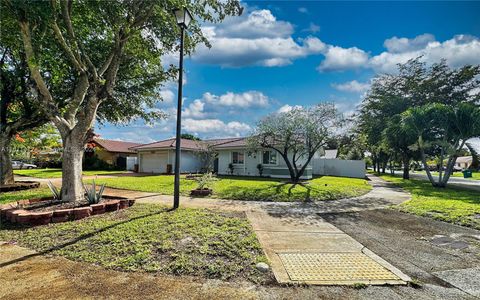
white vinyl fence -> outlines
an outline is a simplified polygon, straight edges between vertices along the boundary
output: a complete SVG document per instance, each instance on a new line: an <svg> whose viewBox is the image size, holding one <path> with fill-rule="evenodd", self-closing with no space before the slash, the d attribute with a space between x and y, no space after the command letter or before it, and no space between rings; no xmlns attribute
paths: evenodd
<svg viewBox="0 0 480 300"><path fill-rule="evenodd" d="M134 171L134 167L136 163L137 165L137 157L127 157L126 160L126 169L130 171Z"/></svg>
<svg viewBox="0 0 480 300"><path fill-rule="evenodd" d="M345 177L361 178L365 178L365 161L361 160L345 160L335 159L313 158L312 161L313 171L313 175L323 175Z"/></svg>

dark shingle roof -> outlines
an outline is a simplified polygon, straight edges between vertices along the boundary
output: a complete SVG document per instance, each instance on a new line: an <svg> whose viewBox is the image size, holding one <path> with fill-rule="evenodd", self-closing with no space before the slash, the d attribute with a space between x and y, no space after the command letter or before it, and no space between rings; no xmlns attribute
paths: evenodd
<svg viewBox="0 0 480 300"><path fill-rule="evenodd" d="M240 138L231 138L213 139L201 141L195 141L187 139L181 139L181 148L185 150L199 150L204 149L206 143L215 146L215 148L219 148L240 147L246 145L245 138ZM170 149L175 148L176 139L174 138L165 140L159 141L147 144L140 145L130 148L133 150L162 149Z"/></svg>
<svg viewBox="0 0 480 300"><path fill-rule="evenodd" d="M111 152L130 153L134 153L136 152L130 149L130 148L141 145L140 143L127 142L121 141L102 139L95 138L93 141L94 142L103 148L107 151Z"/></svg>
<svg viewBox="0 0 480 300"><path fill-rule="evenodd" d="M140 145L132 148L134 150L157 149L166 149L175 148L176 141L175 137L170 139L164 140L152 143ZM199 150L203 149L203 142L201 141L195 141L187 139L181 139L181 148L187 150Z"/></svg>

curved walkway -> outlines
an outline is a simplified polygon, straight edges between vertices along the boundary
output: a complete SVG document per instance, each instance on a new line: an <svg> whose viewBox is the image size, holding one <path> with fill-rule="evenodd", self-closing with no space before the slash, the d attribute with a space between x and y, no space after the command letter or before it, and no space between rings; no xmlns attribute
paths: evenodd
<svg viewBox="0 0 480 300"><path fill-rule="evenodd" d="M373 188L370 192L362 196L336 200L308 202L274 202L252 201L231 200L212 198L195 198L182 196L180 199L180 205L185 207L202 208L242 211L252 211L259 210L271 213L308 214L338 212L346 212L366 210L385 208L390 206L399 204L410 199L411 195L400 188L373 175L367 175ZM173 201L173 196L169 195L157 195L150 197L143 197L137 200L138 203L146 203L155 204L172 205ZM108 194L113 193L116 189L109 189ZM120 194L125 192L118 189Z"/></svg>

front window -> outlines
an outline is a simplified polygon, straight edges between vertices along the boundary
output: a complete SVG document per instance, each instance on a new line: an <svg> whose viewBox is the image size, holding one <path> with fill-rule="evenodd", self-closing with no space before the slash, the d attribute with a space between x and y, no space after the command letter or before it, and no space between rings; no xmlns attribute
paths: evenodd
<svg viewBox="0 0 480 300"><path fill-rule="evenodd" d="M263 151L263 164L270 165L276 165L277 163L277 153L274 151Z"/></svg>
<svg viewBox="0 0 480 300"><path fill-rule="evenodd" d="M235 164L244 164L244 153L242 152L233 152L232 155L232 163Z"/></svg>

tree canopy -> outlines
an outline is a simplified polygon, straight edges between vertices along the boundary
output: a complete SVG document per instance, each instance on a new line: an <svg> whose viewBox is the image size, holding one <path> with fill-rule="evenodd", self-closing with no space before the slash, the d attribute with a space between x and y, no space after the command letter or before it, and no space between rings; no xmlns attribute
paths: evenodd
<svg viewBox="0 0 480 300"><path fill-rule="evenodd" d="M312 107L297 107L288 112L280 113L274 113L261 120L257 125L252 136L247 140L251 148L264 148L276 151L284 159L289 171L292 182L298 182L304 173L305 169L315 154L320 148L325 146L335 135L339 134L339 129L342 125L343 119L334 105L330 103L321 103Z"/></svg>
<svg viewBox="0 0 480 300"><path fill-rule="evenodd" d="M160 117L164 114L154 106L161 97L159 91L162 85L168 81L176 78L177 70L174 66L163 66L162 57L176 53L178 49L179 30L172 10L186 6L195 17L189 27L185 42L185 53L190 54L200 42L209 45L199 26L203 22L219 22L229 15L237 15L241 13L239 2L235 0L220 1L216 0L195 1L169 0L164 1L142 0L105 1L101 0L61 0L43 1L21 0L15 1L5 0L0 3L6 22L19 25L11 34L22 37L17 47L24 52L30 75L38 92L43 111L59 130L63 141L63 180L62 199L75 201L83 199L83 189L81 181L81 162L85 143L91 138L94 121L118 123L125 123L139 117L149 121Z"/></svg>

